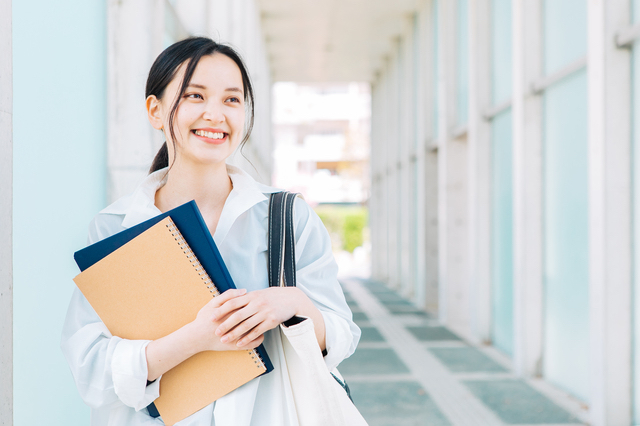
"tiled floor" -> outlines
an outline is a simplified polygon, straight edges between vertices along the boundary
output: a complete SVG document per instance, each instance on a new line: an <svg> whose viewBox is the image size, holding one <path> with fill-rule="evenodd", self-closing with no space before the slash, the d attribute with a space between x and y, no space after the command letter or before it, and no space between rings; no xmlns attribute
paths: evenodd
<svg viewBox="0 0 640 426"><path fill-rule="evenodd" d="M381 283L362 279L344 279L342 283L356 322L362 329L362 337L356 353L338 367L349 384L354 401L371 426L427 426L560 425L567 426L582 425L585 414L573 407L579 406L557 391L539 391L549 385L526 381L518 378L487 349L474 347L446 328L438 325L436 321Z"/></svg>

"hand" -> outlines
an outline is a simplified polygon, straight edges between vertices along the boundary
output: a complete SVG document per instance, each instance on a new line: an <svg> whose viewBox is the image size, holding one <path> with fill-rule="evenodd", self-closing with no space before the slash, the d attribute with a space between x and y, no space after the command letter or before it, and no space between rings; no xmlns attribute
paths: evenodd
<svg viewBox="0 0 640 426"><path fill-rule="evenodd" d="M220 295L215 297L202 308L198 313L196 319L190 324L195 332L194 336L198 341L200 351L207 350L219 351L252 349L260 345L264 339L261 334L250 340L246 340L246 344L238 345L233 342L221 342L220 336L214 332L219 328L222 321L226 320L229 313L224 315L216 314L219 310L221 306L225 305L231 301L246 294L246 289L230 289Z"/></svg>
<svg viewBox="0 0 640 426"><path fill-rule="evenodd" d="M281 323L298 314L298 308L308 302L308 298L297 287L271 287L266 289L254 291L228 300L212 311L217 321L222 321L215 332L220 338L220 342L224 344L234 344L238 347L243 347L259 338L267 331L276 327Z"/></svg>

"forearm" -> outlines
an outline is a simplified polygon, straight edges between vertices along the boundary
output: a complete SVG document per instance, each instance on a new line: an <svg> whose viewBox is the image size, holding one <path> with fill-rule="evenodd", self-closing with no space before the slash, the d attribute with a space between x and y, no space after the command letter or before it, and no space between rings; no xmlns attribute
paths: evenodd
<svg viewBox="0 0 640 426"><path fill-rule="evenodd" d="M296 313L299 316L303 316L311 318L314 324L315 331L319 346L323 352L326 348L326 332L324 319L321 312L305 294L299 288L301 302Z"/></svg>
<svg viewBox="0 0 640 426"><path fill-rule="evenodd" d="M176 331L162 338L150 342L146 349L146 354L148 373L147 379L151 381L155 380L166 372L197 353L203 350L199 345L198 340L195 336L195 328L193 323L189 323Z"/></svg>

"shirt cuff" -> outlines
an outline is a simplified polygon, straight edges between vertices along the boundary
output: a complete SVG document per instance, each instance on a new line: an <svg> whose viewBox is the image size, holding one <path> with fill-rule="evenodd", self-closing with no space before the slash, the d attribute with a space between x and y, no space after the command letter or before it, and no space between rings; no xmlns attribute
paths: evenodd
<svg viewBox="0 0 640 426"><path fill-rule="evenodd" d="M159 396L160 377L147 386L147 377L148 373L146 355L146 348L150 341L148 340L127 340L121 339L117 344L114 350L111 362L112 376L115 392L118 397L124 404L133 408L137 411L145 408Z"/></svg>
<svg viewBox="0 0 640 426"><path fill-rule="evenodd" d="M333 370L341 362L346 358L351 355L353 351L351 349L354 337L351 331L348 321L331 312L321 311L325 325L325 340L327 355L323 358L329 370Z"/></svg>

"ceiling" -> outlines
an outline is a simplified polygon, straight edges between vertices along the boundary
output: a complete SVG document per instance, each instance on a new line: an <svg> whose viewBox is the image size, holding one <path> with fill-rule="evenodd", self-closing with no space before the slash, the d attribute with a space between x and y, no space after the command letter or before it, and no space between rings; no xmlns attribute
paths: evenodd
<svg viewBox="0 0 640 426"><path fill-rule="evenodd" d="M376 72L384 64L384 59L392 50L393 45L417 8L418 0L257 0L261 13L261 22L274 81L323 82L373 81Z"/></svg>

